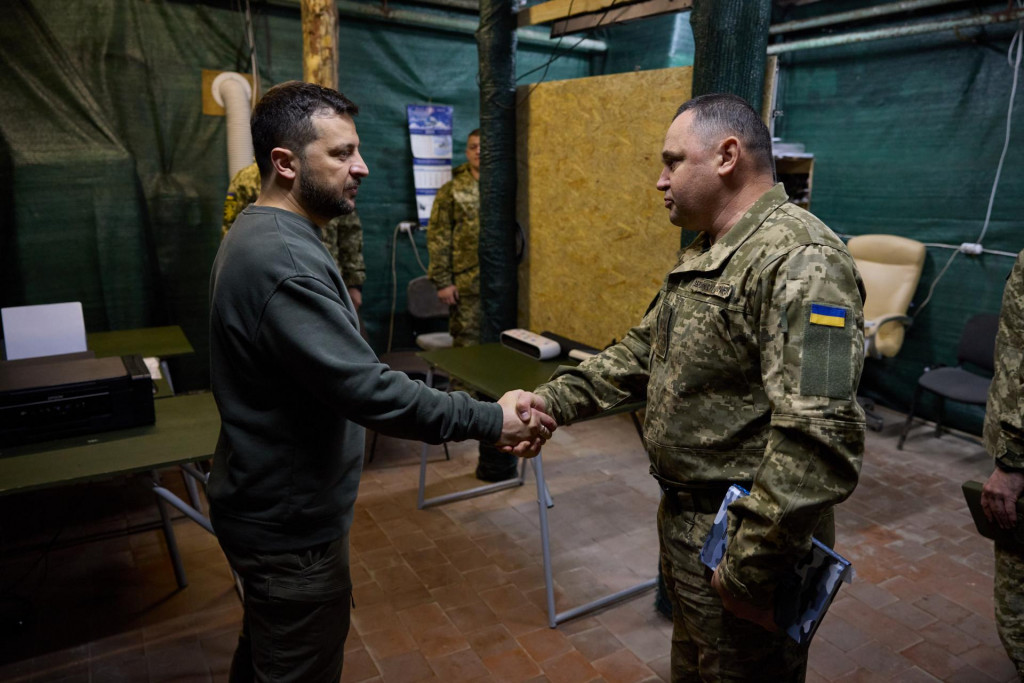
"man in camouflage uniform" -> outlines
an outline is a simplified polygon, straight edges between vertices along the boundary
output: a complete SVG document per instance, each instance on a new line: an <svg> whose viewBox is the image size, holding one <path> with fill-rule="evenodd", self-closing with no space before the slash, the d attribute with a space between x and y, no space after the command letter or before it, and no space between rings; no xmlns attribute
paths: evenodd
<svg viewBox="0 0 1024 683"><path fill-rule="evenodd" d="M829 544L834 538L832 507L850 495L858 480L864 445L864 415L855 397L863 360L863 286L845 245L818 218L789 203L782 184L775 184L770 135L754 109L733 95L704 95L682 104L666 135L658 189L664 192L671 223L699 234L685 249L641 322L618 343L575 368L562 367L537 392L560 425L636 399L647 399L644 438L652 473L665 491L658 514L662 572L673 608L672 677L674 681L803 681L808 652L775 627L773 616L774 591L789 569L809 552L812 535ZM728 506L728 549L713 575L698 557L729 484L739 483L752 492Z"/></svg>
<svg viewBox="0 0 1024 683"><path fill-rule="evenodd" d="M427 235L429 258L428 276L438 290L438 298L450 307L450 330L456 348L480 344L479 256L480 207L479 192L480 136L478 128L468 135L466 147L467 162L454 169L453 178L439 189L432 208Z"/></svg>
<svg viewBox="0 0 1024 683"><path fill-rule="evenodd" d="M428 276L438 291L438 298L450 307L449 328L455 348L480 344L481 307L480 303L479 238L480 227L479 208L480 130L476 129L467 136L466 151L467 162L454 169L453 178L439 189L432 208L427 235L429 258ZM481 443L476 477L485 481L501 481L517 476L517 459ZM474 394L477 399L486 400L483 396Z"/></svg>
<svg viewBox="0 0 1024 683"><path fill-rule="evenodd" d="M366 279L365 264L362 252L363 242L361 223L357 214L353 213L334 218L325 225L322 231L322 240L336 263L357 310L362 306L362 287ZM238 172L230 181L224 208L222 224L222 236L226 234L241 211L254 202L259 196L261 181L257 164L254 162Z"/></svg>
<svg viewBox="0 0 1024 683"><path fill-rule="evenodd" d="M982 505L989 519L1005 529L1013 528L1017 525L1016 503L1024 490L1024 383L1021 372L1024 359L1024 252L1020 253L1011 272L1004 292L996 344L994 377L989 391L984 428L984 439L986 448L995 461L995 468L982 490ZM1022 680L1024 680L1024 545L1007 542L996 542L994 590L996 619L999 635Z"/></svg>

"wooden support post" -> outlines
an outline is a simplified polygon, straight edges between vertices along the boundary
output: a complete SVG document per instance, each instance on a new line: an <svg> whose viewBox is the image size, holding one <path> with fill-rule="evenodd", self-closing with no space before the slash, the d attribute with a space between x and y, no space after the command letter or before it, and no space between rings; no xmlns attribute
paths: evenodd
<svg viewBox="0 0 1024 683"><path fill-rule="evenodd" d="M334 0L301 0L301 21L303 36L303 80L309 82L336 89L338 85L338 56L337 47L338 25L338 9Z"/></svg>

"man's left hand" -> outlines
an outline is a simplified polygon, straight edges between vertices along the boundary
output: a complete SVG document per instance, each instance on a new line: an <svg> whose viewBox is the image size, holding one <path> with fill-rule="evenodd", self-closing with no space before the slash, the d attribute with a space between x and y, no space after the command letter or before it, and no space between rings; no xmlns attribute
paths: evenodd
<svg viewBox="0 0 1024 683"><path fill-rule="evenodd" d="M774 613L773 609L760 608L736 597L727 591L720 578L720 570L716 567L711 580L711 585L718 593L725 608L739 618L753 622L772 632L777 632L778 628L774 620Z"/></svg>
<svg viewBox="0 0 1024 683"><path fill-rule="evenodd" d="M348 291L353 304L357 312L359 310L362 304L362 291L354 287L349 287Z"/></svg>

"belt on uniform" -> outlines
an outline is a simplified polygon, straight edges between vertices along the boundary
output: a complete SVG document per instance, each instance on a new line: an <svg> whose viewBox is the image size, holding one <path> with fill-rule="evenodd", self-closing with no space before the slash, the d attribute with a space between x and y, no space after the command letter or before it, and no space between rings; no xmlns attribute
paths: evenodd
<svg viewBox="0 0 1024 683"><path fill-rule="evenodd" d="M666 502L678 510L706 514L712 514L718 511L729 487L735 483L749 490L750 482L711 482L689 485L681 484L667 480L652 472L652 476L657 480L664 493Z"/></svg>

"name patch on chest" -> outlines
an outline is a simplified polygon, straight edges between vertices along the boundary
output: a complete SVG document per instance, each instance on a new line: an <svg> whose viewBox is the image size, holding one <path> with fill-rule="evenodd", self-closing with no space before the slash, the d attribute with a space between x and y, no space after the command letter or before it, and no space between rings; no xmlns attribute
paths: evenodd
<svg viewBox="0 0 1024 683"><path fill-rule="evenodd" d="M719 283L711 280L703 279L696 279L691 284L691 289L706 295L713 296L718 298L727 299L730 297L734 287L730 284Z"/></svg>

